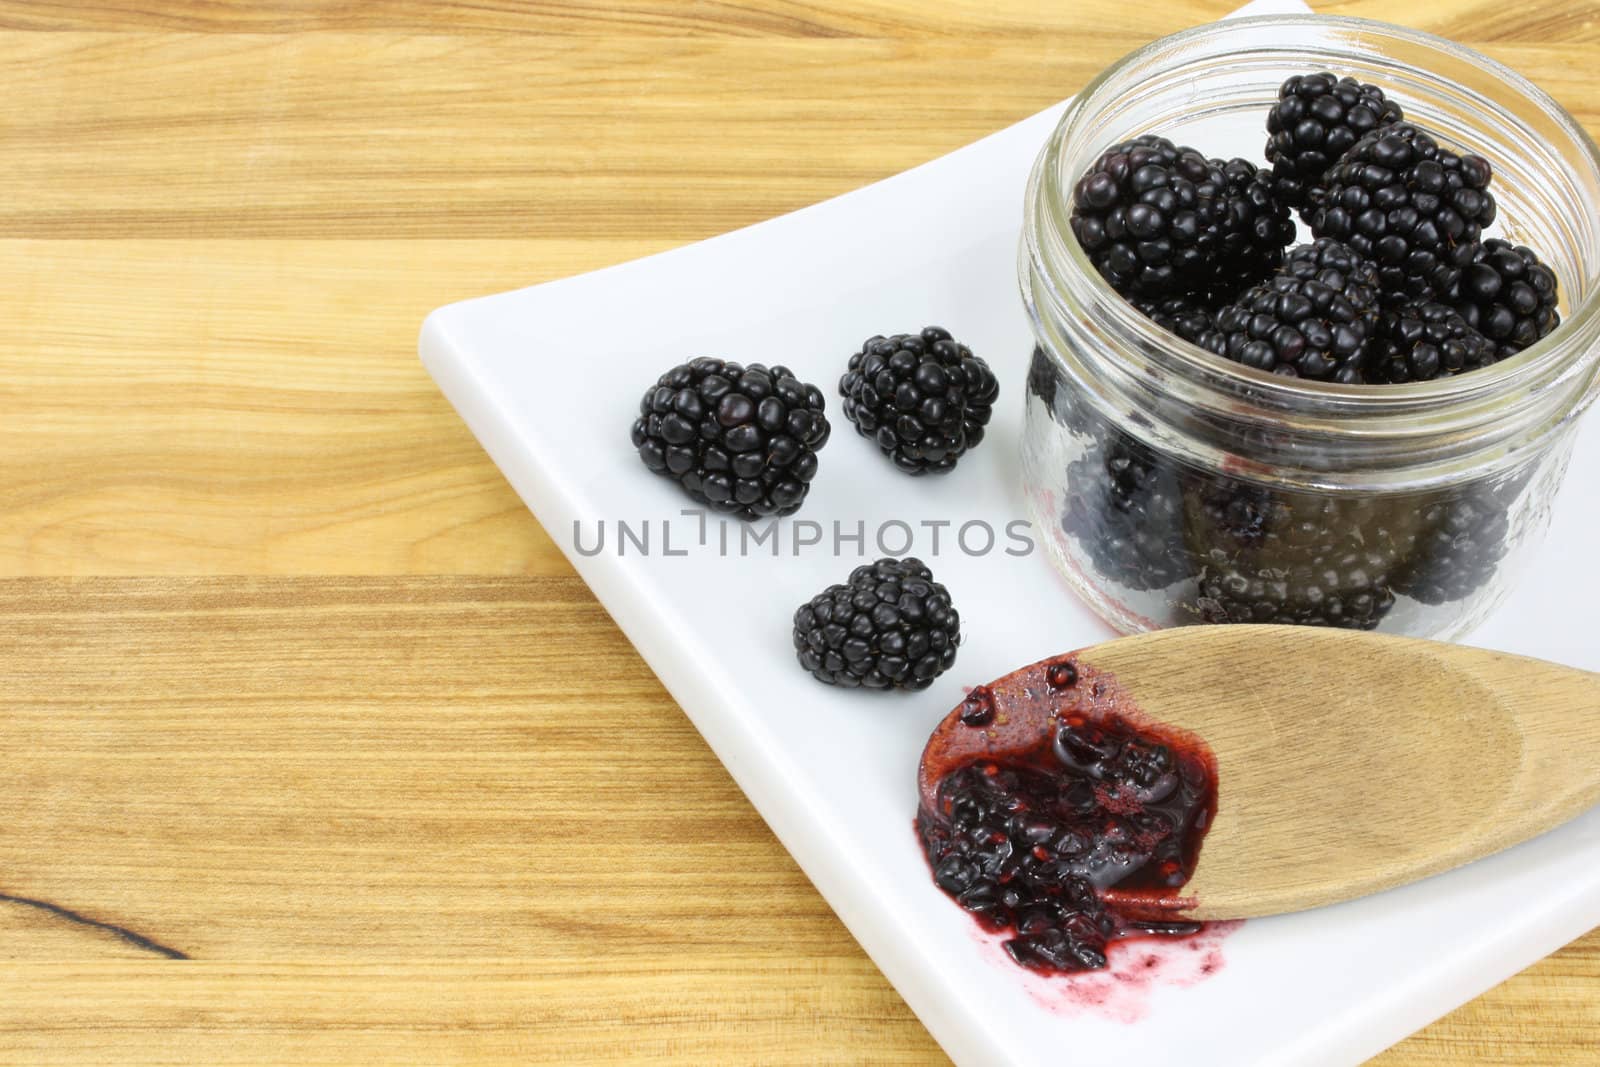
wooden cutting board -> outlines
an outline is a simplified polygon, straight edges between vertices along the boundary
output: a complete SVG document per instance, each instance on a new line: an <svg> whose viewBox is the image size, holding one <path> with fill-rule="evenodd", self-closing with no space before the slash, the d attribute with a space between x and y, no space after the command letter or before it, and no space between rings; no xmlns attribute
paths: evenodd
<svg viewBox="0 0 1600 1067"><path fill-rule="evenodd" d="M0 1062L938 1062L939 1051L811 888L447 407L414 359L415 326L437 304L629 259L787 211L934 157L1067 96L1112 59L1155 35L1217 17L1232 4L937 0L497 5L416 2L36 4L0 2L5 120L0 123L0 258L11 330L0 355L0 797ZM1592 934L1381 1057L1387 1065L1595 1062L1600 1040L1600 939ZM1528 7L1440 0L1407 9L1407 21L1507 59L1600 132L1600 10L1574 1ZM1386 6L1362 0L1320 10L1382 16Z"/></svg>

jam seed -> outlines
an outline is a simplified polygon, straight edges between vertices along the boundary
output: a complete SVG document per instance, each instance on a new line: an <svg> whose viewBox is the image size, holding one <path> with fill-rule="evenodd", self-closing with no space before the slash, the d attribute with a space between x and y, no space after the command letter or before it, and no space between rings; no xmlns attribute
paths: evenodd
<svg viewBox="0 0 1600 1067"><path fill-rule="evenodd" d="M1074 664L1068 661L1051 664L1047 669L1046 676L1047 682L1051 688L1058 691L1070 688L1076 685L1078 678L1078 673Z"/></svg>
<svg viewBox="0 0 1600 1067"><path fill-rule="evenodd" d="M962 706L960 719L963 724L973 727L980 727L989 723L995 716L995 706L992 692L986 687L980 686L971 690Z"/></svg>

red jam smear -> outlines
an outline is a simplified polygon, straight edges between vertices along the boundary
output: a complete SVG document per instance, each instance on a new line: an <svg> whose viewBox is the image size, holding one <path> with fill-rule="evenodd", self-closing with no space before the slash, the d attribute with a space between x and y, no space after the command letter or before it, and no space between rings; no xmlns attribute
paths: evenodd
<svg viewBox="0 0 1600 1067"><path fill-rule="evenodd" d="M1192 875L1218 802L1216 758L1197 735L1147 719L1110 674L1067 655L1033 665L972 692L933 732L919 766L919 810L916 827L935 882L989 931L1006 934L1005 949L1016 963L1045 973L1104 969L1110 944L1131 938L1193 936L1203 925L1180 917L1194 902L1178 893Z"/></svg>

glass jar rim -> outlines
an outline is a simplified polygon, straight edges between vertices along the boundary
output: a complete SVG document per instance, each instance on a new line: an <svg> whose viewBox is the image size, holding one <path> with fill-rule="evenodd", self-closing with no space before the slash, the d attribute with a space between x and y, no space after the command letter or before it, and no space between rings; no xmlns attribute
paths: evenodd
<svg viewBox="0 0 1600 1067"><path fill-rule="evenodd" d="M1564 131L1594 174L1600 177L1600 147L1559 103L1521 74L1475 51L1438 36L1376 20L1307 14L1256 16L1225 20L1163 37L1123 57L1092 79L1069 105L1036 163L1027 198L1029 216L1024 253L1036 274L1046 267L1039 244L1040 228L1032 217L1039 211L1052 211L1064 217L1042 231L1054 238L1052 252L1068 261L1102 306L1103 325L1135 340L1141 348L1163 354L1160 363L1166 371L1239 391L1267 410L1313 411L1334 422L1420 416L1451 411L1470 425L1478 409L1493 405L1509 387L1538 383L1538 388L1582 387L1569 412L1573 415L1594 398L1592 384L1572 381L1592 372L1600 353L1600 278L1573 304L1556 330L1518 354L1471 373L1429 381L1377 387L1287 378L1231 361L1175 337L1138 312L1095 270L1081 246L1062 223L1070 203L1070 183L1063 188L1064 149L1092 114L1098 97L1143 63L1197 43L1272 30L1284 30L1292 39L1275 36L1272 44L1240 49L1238 54L1291 48L1294 33L1340 31L1425 46L1470 64L1506 84L1544 112Z"/></svg>

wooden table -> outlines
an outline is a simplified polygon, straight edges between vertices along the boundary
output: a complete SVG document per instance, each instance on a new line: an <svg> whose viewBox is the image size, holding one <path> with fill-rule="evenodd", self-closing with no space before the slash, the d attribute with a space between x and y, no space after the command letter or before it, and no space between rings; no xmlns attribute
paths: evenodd
<svg viewBox="0 0 1600 1067"><path fill-rule="evenodd" d="M1067 96L1109 61L1158 34L1219 16L1233 1L823 0L470 2L463 0L109 0L80 4L0 0L0 257L8 331L0 361L0 633L5 709L0 721L0 1062L939 1062L938 1048L821 901L429 382L413 352L418 322L436 304L600 267L770 217L923 162ZM1600 1063L1600 937L1592 934L1393 1049L1385 1064ZM1600 6L1431 0L1408 17L1520 67L1600 133ZM1382 15L1380 0L1356 0L1324 11Z"/></svg>

